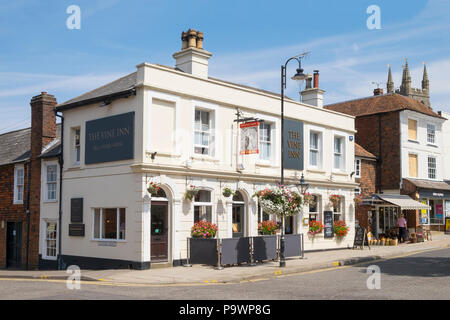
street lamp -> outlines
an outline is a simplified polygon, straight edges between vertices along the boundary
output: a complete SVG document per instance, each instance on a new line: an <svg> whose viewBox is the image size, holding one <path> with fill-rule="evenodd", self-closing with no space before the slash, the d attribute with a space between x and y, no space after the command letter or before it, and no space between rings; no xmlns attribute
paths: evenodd
<svg viewBox="0 0 450 320"><path fill-rule="evenodd" d="M304 195L309 187L309 184L305 181L303 173L302 172L301 180L300 178L300 183L296 186L299 187L301 188L299 190L302 195Z"/></svg>
<svg viewBox="0 0 450 320"><path fill-rule="evenodd" d="M281 185L284 186L284 91L286 88L286 72L287 64L292 60L296 60L298 63L298 67L295 75L291 79L296 81L299 86L300 91L303 83L307 76L303 73L303 69L301 67L301 56L297 56L288 59L285 64L281 66ZM285 254L285 218L283 214L282 219L282 229L280 243L280 267L286 267Z"/></svg>

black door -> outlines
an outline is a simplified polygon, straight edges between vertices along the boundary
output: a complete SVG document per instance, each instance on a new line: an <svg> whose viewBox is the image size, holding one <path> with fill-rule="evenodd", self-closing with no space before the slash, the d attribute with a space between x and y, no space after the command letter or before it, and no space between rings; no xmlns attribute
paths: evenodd
<svg viewBox="0 0 450 320"><path fill-rule="evenodd" d="M168 204L164 202L152 202L151 207L151 262L162 262L168 260Z"/></svg>
<svg viewBox="0 0 450 320"><path fill-rule="evenodd" d="M22 222L7 222L7 250L6 254L7 258L7 267L17 268L21 267L21 261L22 239Z"/></svg>

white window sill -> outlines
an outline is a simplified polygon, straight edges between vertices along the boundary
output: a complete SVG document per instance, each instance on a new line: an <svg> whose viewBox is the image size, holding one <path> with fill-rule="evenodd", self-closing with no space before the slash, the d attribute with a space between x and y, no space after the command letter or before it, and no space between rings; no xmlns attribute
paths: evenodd
<svg viewBox="0 0 450 320"><path fill-rule="evenodd" d="M57 259L57 257L52 257L42 256L42 259L45 260L49 260L56 261Z"/></svg>
<svg viewBox="0 0 450 320"><path fill-rule="evenodd" d="M257 161L256 161L255 165L261 167L279 167L277 166L272 164L274 163L269 160L259 160Z"/></svg>
<svg viewBox="0 0 450 320"><path fill-rule="evenodd" d="M44 200L43 203L55 203L59 201L56 199L52 200L54 199L50 200Z"/></svg>
<svg viewBox="0 0 450 320"><path fill-rule="evenodd" d="M343 176L347 176L349 174L346 172L341 170L337 171L333 170L332 173L332 174L337 175Z"/></svg>
<svg viewBox="0 0 450 320"><path fill-rule="evenodd" d="M438 148L438 145L437 144L429 143L428 141L427 146L435 148Z"/></svg>
<svg viewBox="0 0 450 320"><path fill-rule="evenodd" d="M194 160L206 161L213 162L219 162L221 161L217 158L207 155L205 155L195 154L191 156L191 159Z"/></svg>
<svg viewBox="0 0 450 320"><path fill-rule="evenodd" d="M316 173L324 174L327 172L323 170L322 170L318 167L311 167L307 169L307 172Z"/></svg>
<svg viewBox="0 0 450 320"><path fill-rule="evenodd" d="M25 203L22 201L14 201L13 204L16 205L22 205Z"/></svg>
<svg viewBox="0 0 450 320"><path fill-rule="evenodd" d="M164 157L173 158L180 158L181 156L181 154L175 154L168 152L157 152L156 155L156 157L160 156ZM151 159L151 154L155 152L146 151L146 157L147 159Z"/></svg>
<svg viewBox="0 0 450 320"><path fill-rule="evenodd" d="M124 240L110 239L91 239L91 241L98 242L112 242L121 243L125 243L128 241Z"/></svg>
<svg viewBox="0 0 450 320"><path fill-rule="evenodd" d="M419 141L417 140L408 139L407 141L411 143L419 144Z"/></svg>

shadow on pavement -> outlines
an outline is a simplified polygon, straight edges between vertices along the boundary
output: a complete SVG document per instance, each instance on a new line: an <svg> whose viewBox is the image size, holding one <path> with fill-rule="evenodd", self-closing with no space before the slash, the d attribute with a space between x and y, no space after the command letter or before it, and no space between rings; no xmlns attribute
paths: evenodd
<svg viewBox="0 0 450 320"><path fill-rule="evenodd" d="M438 257L416 256L406 257L383 261L374 261L373 263L369 263L366 265L376 265L380 267L382 275L383 274L398 276L423 277L450 277L450 257ZM360 272L366 273L365 269Z"/></svg>

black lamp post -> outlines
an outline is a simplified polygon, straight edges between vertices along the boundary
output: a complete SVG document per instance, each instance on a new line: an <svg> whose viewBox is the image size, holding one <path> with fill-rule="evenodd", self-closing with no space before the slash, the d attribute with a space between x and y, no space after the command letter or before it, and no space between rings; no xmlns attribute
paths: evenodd
<svg viewBox="0 0 450 320"><path fill-rule="evenodd" d="M296 60L298 63L298 68L295 75L290 79L296 80L300 89L303 82L306 78L306 76L303 72L303 70L301 67L301 57L297 56L288 59L285 64L281 66L281 185L284 186L284 91L286 87L286 68L288 63L292 60ZM282 229L280 243L280 267L286 267L285 254L285 218L283 214L282 219Z"/></svg>

